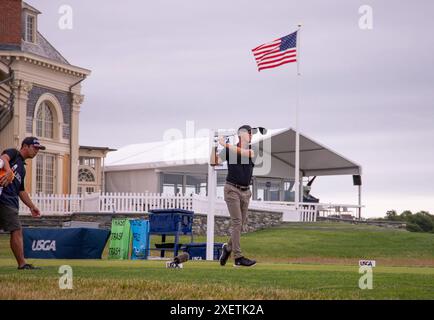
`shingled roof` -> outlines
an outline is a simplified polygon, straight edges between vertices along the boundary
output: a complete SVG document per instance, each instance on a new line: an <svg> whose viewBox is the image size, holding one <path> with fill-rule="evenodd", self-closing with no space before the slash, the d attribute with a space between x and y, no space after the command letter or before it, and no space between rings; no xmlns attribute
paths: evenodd
<svg viewBox="0 0 434 320"><path fill-rule="evenodd" d="M37 32L36 43L30 43L23 40L22 42L21 51L30 53L34 54L65 64L69 64L69 62L51 45L49 41L44 38L41 33Z"/></svg>
<svg viewBox="0 0 434 320"><path fill-rule="evenodd" d="M37 24L36 26L34 43L25 41L22 36L16 40L16 39L11 42L0 43L0 51L11 51L28 53L39 56L43 58L51 60L58 63L70 66L71 65L62 55L37 29ZM25 2L22 2L21 5L22 14L25 14L25 12L29 12L33 15L38 15L42 13L35 8L31 6ZM12 10L11 17L17 19L21 19L20 23L24 23L26 17L22 17L16 14L16 10L14 17ZM6 41L10 41L12 37L8 37ZM12 30L22 34L22 31ZM25 28L25 24L20 27Z"/></svg>

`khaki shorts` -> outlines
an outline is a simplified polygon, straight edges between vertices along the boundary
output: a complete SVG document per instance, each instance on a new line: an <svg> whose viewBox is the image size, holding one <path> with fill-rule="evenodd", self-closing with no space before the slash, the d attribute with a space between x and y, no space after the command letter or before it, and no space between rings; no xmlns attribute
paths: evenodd
<svg viewBox="0 0 434 320"><path fill-rule="evenodd" d="M0 230L4 230L6 232L11 232L22 229L21 228L21 224L18 217L18 209L7 206L0 204Z"/></svg>

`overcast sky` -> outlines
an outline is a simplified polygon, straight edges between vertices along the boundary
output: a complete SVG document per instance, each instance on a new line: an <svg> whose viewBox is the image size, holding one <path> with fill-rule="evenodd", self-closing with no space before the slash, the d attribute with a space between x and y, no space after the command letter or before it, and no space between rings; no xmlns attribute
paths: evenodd
<svg viewBox="0 0 434 320"><path fill-rule="evenodd" d="M193 0L150 1L134 0L115 1L105 0L28 0L44 14L39 16L39 30L64 56L71 64L91 69L93 74L82 84L85 97L80 116L80 144L118 148L127 144L162 140L165 130L172 128L184 130L186 121L194 121L196 128L233 128L245 123L271 128L294 127L296 65L290 64L258 73L251 51L254 47L295 31L298 22L302 22L301 55L300 131L363 166L363 199L365 216L383 216L388 209L434 212L434 38L433 1L367 1L345 0L291 1L223 0L215 1ZM352 184L351 176L317 178L311 192L323 202L357 203L357 189ZM58 26L60 5L69 4L73 10L73 30L61 30ZM373 30L359 29L359 8L369 4L373 10Z"/></svg>

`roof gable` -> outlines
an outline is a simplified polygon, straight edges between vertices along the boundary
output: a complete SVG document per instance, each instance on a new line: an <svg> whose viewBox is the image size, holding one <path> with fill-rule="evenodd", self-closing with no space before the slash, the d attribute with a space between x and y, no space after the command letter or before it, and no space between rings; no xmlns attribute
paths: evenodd
<svg viewBox="0 0 434 320"><path fill-rule="evenodd" d="M51 45L49 41L45 39L39 31L38 31L36 35L36 43L30 43L23 40L22 43L22 51L38 55L49 59L58 62L69 65L69 62Z"/></svg>
<svg viewBox="0 0 434 320"><path fill-rule="evenodd" d="M23 1L22 4L22 9L25 9L30 11L34 13L35 14L41 14L41 12L32 6L27 3Z"/></svg>

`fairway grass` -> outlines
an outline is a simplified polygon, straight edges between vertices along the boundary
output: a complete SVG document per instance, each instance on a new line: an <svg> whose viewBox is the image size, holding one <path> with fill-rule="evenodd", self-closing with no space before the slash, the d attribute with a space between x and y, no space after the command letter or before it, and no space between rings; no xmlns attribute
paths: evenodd
<svg viewBox="0 0 434 320"><path fill-rule="evenodd" d="M183 269L175 270L165 269L165 261L118 261L76 260L53 260L35 261L43 270L27 271L17 271L12 259L0 259L0 299L183 299L434 299L434 268L412 267L378 267L374 269L373 290L360 290L358 284L360 275L357 266L287 264L272 264L262 263L252 268L235 268L230 265L222 267L216 262L192 261L185 263ZM60 290L58 268L64 264L70 265L73 270L73 290Z"/></svg>
<svg viewBox="0 0 434 320"><path fill-rule="evenodd" d="M0 236L0 299L205 299L209 300L228 299L434 299L434 249L434 234L415 234L404 231L390 230L373 227L319 223L315 224L291 224L243 235L242 246L247 255L258 259L258 264L251 268L233 268L231 259L224 268L216 262L192 261L185 263L183 269L173 270L165 269L165 261L117 261L107 260L105 254L103 260L28 260L44 269L29 271L18 271L9 249L7 236ZM377 259L377 267L373 268L373 290L363 290L359 289L359 270L357 261L363 258ZM70 265L73 270L73 290L59 290L60 265ZM217 237L216 242L226 239ZM195 241L205 241L199 237Z"/></svg>

